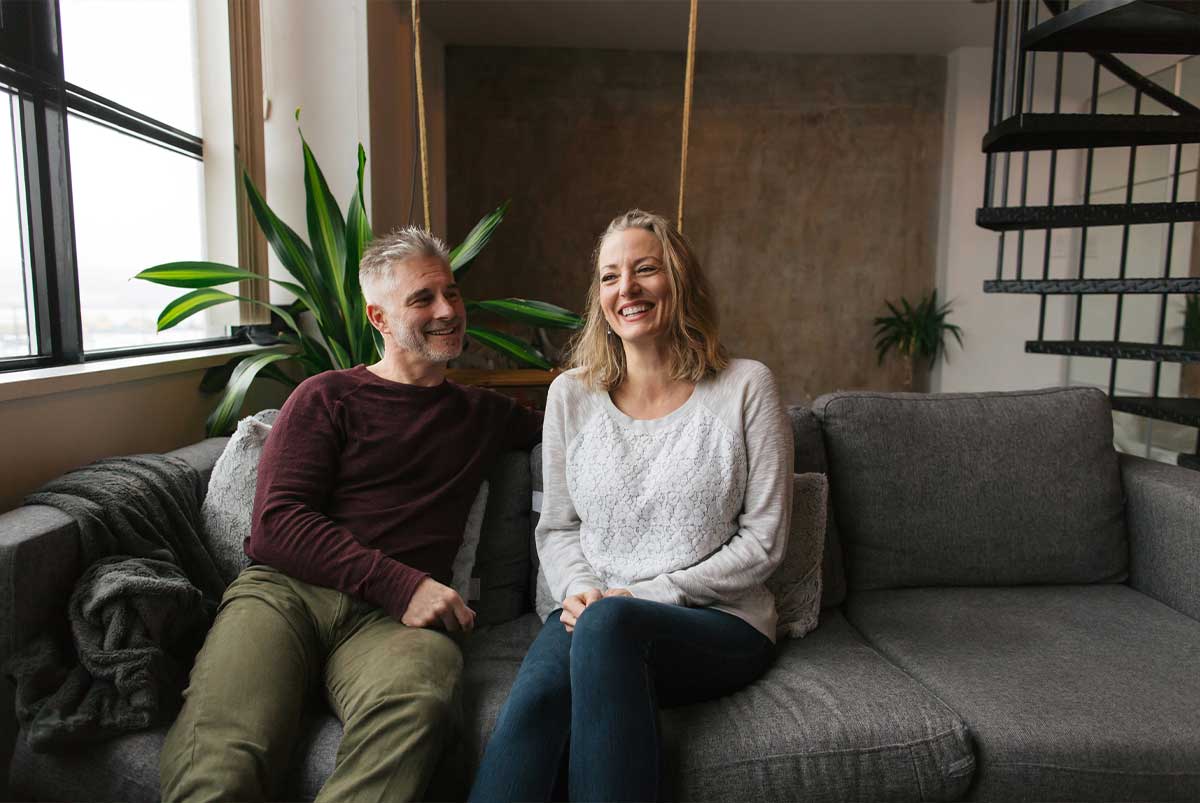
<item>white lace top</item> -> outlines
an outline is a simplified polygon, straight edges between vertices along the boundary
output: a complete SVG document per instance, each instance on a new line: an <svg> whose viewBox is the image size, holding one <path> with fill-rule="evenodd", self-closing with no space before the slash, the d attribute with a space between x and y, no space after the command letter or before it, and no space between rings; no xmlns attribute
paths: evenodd
<svg viewBox="0 0 1200 803"><path fill-rule="evenodd" d="M605 392L586 387L575 370L558 377L549 389L543 439L544 498L535 540L552 599L539 607L556 606L565 597L592 588L625 587L637 597L678 605L709 606L737 615L774 640L776 619L773 597L763 583L781 561L785 550L791 506L793 459L791 430L772 374L762 363L734 359L722 373L700 383L686 403L660 420L634 420L620 411Z"/></svg>

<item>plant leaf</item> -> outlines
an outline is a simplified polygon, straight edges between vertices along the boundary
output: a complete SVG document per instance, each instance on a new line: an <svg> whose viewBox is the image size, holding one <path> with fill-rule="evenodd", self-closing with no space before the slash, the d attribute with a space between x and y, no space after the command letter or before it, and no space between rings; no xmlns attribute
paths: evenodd
<svg viewBox="0 0 1200 803"><path fill-rule="evenodd" d="M349 368L353 367L357 364L338 340L333 338L327 338L326 342L333 354L335 366L340 369Z"/></svg>
<svg viewBox="0 0 1200 803"><path fill-rule="evenodd" d="M510 357L519 363L527 366L548 370L554 367L541 354L529 344L513 336L485 327L467 327L467 335L503 355Z"/></svg>
<svg viewBox="0 0 1200 803"><path fill-rule="evenodd" d="M292 282L265 277L243 269L221 263L197 261L183 261L160 264L144 270L132 277L167 286L186 288L205 288L234 281L249 280L266 280L291 292L307 304L310 300L307 291L302 287Z"/></svg>
<svg viewBox="0 0 1200 803"><path fill-rule="evenodd" d="M238 300L238 296L210 288L194 290L179 297L170 302L160 313L157 322L157 331L161 332L174 326L194 314L210 307L231 301Z"/></svg>
<svg viewBox="0 0 1200 803"><path fill-rule="evenodd" d="M317 268L314 254L294 230L275 215L258 192L248 174L244 174L243 178L250 204L261 229L283 266L300 281L306 291L305 303L317 319L318 325L323 329L332 316L332 311L327 304L327 290Z"/></svg>
<svg viewBox="0 0 1200 803"><path fill-rule="evenodd" d="M450 265L453 273L457 276L465 276L464 270L490 240L495 230L504 217L510 205L510 201L505 201L501 206L481 219L458 246L452 249L449 255Z"/></svg>
<svg viewBox="0 0 1200 803"><path fill-rule="evenodd" d="M341 319L350 325L345 288L346 242L345 222L323 174L301 131L307 220L311 247L324 284L334 292Z"/></svg>
<svg viewBox="0 0 1200 803"><path fill-rule="evenodd" d="M182 261L157 265L137 273L133 278L145 280L162 285L184 288L204 288L241 280L260 280L266 277L236 267L214 262L194 261Z"/></svg>
<svg viewBox="0 0 1200 803"><path fill-rule="evenodd" d="M243 404L247 391L259 372L272 363L282 360L289 359L292 355L286 352L265 352L247 356L235 368L225 389L224 394L206 421L206 430L209 436L224 435L231 431Z"/></svg>
<svg viewBox="0 0 1200 803"><path fill-rule="evenodd" d="M582 327L583 321L579 315L564 308L544 302L517 298L468 302L468 310L484 310L513 321L538 327L576 330Z"/></svg>
<svg viewBox="0 0 1200 803"><path fill-rule="evenodd" d="M365 301L362 297L359 276L359 268L363 252L373 238L364 204L363 178L366 159L365 151L360 143L358 151L357 185L347 213L346 244L346 296L356 325L351 327L353 352L358 361L366 363L374 362L375 344L371 333L374 329L366 318Z"/></svg>

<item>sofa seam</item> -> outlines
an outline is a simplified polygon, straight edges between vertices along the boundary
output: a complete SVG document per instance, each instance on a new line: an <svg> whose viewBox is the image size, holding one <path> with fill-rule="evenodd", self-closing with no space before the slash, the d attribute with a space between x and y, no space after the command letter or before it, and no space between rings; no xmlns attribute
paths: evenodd
<svg viewBox="0 0 1200 803"><path fill-rule="evenodd" d="M1106 397L1098 388L1076 386L1025 390L1027 391L987 391L976 393L948 394L912 394L900 399L893 394L865 391L835 391L827 401L818 409L815 404L810 408L824 431L827 418L826 413L833 405L843 401L868 399L902 403L946 403L989 398L1023 398L1072 392L1096 393Z"/></svg>
<svg viewBox="0 0 1200 803"><path fill-rule="evenodd" d="M873 746L868 748L852 748L811 752L784 752L765 754L752 758L738 760L725 763L716 763L707 765L712 768L723 767L732 767L752 763L766 759L784 759L796 757L817 757L853 754L873 753L901 749L910 751L914 747L935 742L950 736L956 736L960 728L955 727L930 736L904 742L899 742Z"/></svg>
<svg viewBox="0 0 1200 803"><path fill-rule="evenodd" d="M990 767L1025 767L1060 770L1071 772L1088 774L1125 776L1130 775L1147 777L1164 776L1182 778L1196 777L1200 779L1200 772L1184 772L1167 771L1151 772L1132 770L1109 770L1098 768L1089 768L1073 767L1065 765L1035 762L1013 762L989 762Z"/></svg>

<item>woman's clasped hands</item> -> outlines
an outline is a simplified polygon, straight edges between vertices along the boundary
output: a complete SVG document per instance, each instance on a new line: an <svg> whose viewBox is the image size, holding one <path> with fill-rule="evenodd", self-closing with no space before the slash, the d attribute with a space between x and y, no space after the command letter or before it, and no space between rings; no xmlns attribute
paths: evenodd
<svg viewBox="0 0 1200 803"><path fill-rule="evenodd" d="M587 606L605 597L625 596L632 597L632 593L626 589L620 588L613 588L602 592L597 589L592 589L570 596L563 600L560 620L568 634L573 631L579 617Z"/></svg>

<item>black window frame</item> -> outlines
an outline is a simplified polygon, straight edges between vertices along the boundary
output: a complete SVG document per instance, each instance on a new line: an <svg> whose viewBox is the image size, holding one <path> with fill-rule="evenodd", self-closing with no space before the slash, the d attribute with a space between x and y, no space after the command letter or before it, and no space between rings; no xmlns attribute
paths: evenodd
<svg viewBox="0 0 1200 803"><path fill-rule="evenodd" d="M0 373L146 355L183 352L249 343L244 327L235 327L229 336L179 343L84 351L71 185L68 114L74 113L119 132L203 161L203 139L66 81L61 41L59 0L0 0L0 82L15 93L20 109L19 132L23 161L29 266L34 308L30 329L35 336L35 355L0 359Z"/></svg>

